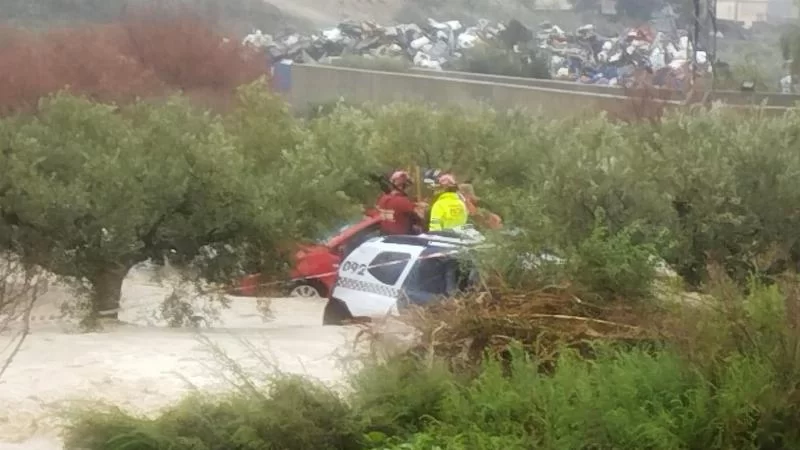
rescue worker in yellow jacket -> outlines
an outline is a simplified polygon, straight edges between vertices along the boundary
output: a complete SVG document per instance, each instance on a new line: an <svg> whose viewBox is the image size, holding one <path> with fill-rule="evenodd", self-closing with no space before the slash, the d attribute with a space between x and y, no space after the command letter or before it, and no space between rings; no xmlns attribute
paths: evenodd
<svg viewBox="0 0 800 450"><path fill-rule="evenodd" d="M467 207L463 199L458 192L458 185L454 177L449 174L443 174L438 177L437 183L444 191L436 197L430 209L430 218L428 231L439 231L467 225L469 215Z"/></svg>

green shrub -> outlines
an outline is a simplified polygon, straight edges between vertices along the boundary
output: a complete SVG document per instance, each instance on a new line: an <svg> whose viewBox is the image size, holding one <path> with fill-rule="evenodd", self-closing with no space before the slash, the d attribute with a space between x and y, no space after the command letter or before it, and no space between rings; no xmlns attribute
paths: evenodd
<svg viewBox="0 0 800 450"><path fill-rule="evenodd" d="M652 284L656 276L656 261L655 257L658 253L656 245L648 243L637 244L633 239L634 229L625 228L612 236L604 225L598 224L590 237L579 243L574 250L570 260L569 279L577 283L581 292L588 292L603 298L639 299L649 297L652 292Z"/></svg>
<svg viewBox="0 0 800 450"><path fill-rule="evenodd" d="M280 272L286 259L279 246L285 242L316 235L351 214L358 207L341 192L337 173L320 173L315 149L300 145L307 133L291 115L283 101L268 92L264 79L240 89L238 106L225 118L195 108L184 98L175 97L163 102L139 102L122 107L97 103L61 92L41 102L37 116L18 116L0 120L0 163L5 177L0 187L0 208L3 212L0 231L4 248L19 254L61 276L85 279L91 300L90 316L118 308L122 281L132 266L150 259L160 261L168 257L176 266L193 267L207 280L221 283L253 270Z"/></svg>
<svg viewBox="0 0 800 450"><path fill-rule="evenodd" d="M237 450L264 449L287 450L324 449L335 450L362 449L362 435L358 422L347 405L334 393L323 387L297 377L287 377L276 380L266 392L242 392L223 397L213 397L196 394L152 420L129 415L117 409L83 411L75 416L66 433L65 448L69 450L118 450L135 448L142 450L211 450L216 449Z"/></svg>
<svg viewBox="0 0 800 450"><path fill-rule="evenodd" d="M623 351L599 348L597 359L590 363L567 351L560 359L552 376L539 372L536 361L528 360L521 351L514 354L511 375L507 376L500 363L488 361L479 377L470 381L450 383L443 406L414 420L426 419L427 427L406 437L405 442L397 436L383 440L383 448L400 449L446 448L507 449L642 448L663 449L706 448L710 449L743 448L757 449L770 444L787 448L799 444L798 435L791 424L777 419L793 409L777 398L783 391L775 383L775 371L768 361L754 356L733 355L720 365L716 376L710 378L695 370L671 350L652 352L639 350ZM398 417L405 417L405 403L420 403L419 391L401 389L408 397L386 397L380 408L381 416L394 409ZM396 391L391 378L383 389ZM420 365L416 371L428 370Z"/></svg>
<svg viewBox="0 0 800 450"><path fill-rule="evenodd" d="M536 252L548 248L565 253L590 243L600 217L611 238L635 225L635 246L668 235L673 245L656 249L692 286L703 286L709 259L721 263L732 277L744 286L752 273L772 276L800 262L800 243L794 231L800 226L800 211L787 205L800 204L800 153L793 151L800 137L800 115L793 111L777 119L720 110L673 113L656 123L621 125L601 116L579 120L552 121L514 111L436 109L424 104L397 104L359 108L340 104L324 114L303 121L293 118L280 98L268 92L263 80L240 89L237 106L225 118L201 111L176 98L163 104L139 103L119 109L62 94L42 103L38 117L17 116L0 122L0 142L7 150L0 159L9 188L0 189L0 204L5 212L0 230L8 249L37 256L56 272L87 277L94 286L106 285L96 298L111 298L107 309L113 309L118 276L135 262L167 255L177 263L201 265L205 277L222 281L248 270L275 271L284 269L280 243L314 237L375 200L379 189L365 176L369 173L416 165L443 168L472 181L487 208L500 214L507 226L525 230L523 242L515 239L515 251ZM215 249L215 258L200 258L204 245ZM89 201L90 193L103 191L103 199ZM111 275L100 268L113 265L121 267ZM523 282L531 272L508 276ZM81 157L91 163L74 165Z"/></svg>
<svg viewBox="0 0 800 450"><path fill-rule="evenodd" d="M785 205L798 204L800 157L793 149L800 135L797 112L776 119L719 110L672 113L656 124L618 125L601 116L582 120L551 121L518 113L487 110L436 109L422 104L396 104L358 109L341 105L328 115L310 121L308 139L302 144L339 175L343 192L364 203L374 202L375 188L364 181L364 171L408 166L439 167L454 171L460 178L470 178L489 209L499 212L507 225L530 229L545 223L558 224L548 229L547 245L563 248L572 247L591 236L600 210L611 235L637 223L637 242L646 242L667 233L675 244L658 250L689 282L698 287L705 281L708 258L721 262L736 280L744 283L751 272L773 274L799 261L800 249L792 231L800 224L800 214Z"/></svg>
<svg viewBox="0 0 800 450"><path fill-rule="evenodd" d="M364 416L370 430L388 435L405 435L423 430L429 418L435 419L444 408L445 397L451 386L452 376L438 363L424 369L419 361L408 357L397 357L386 365L376 364L356 374L351 381L353 392L351 401L355 409Z"/></svg>

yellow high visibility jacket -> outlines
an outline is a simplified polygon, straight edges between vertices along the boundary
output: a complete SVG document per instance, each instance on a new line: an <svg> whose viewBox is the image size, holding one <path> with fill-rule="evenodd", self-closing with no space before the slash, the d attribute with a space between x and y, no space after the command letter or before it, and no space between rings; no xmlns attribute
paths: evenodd
<svg viewBox="0 0 800 450"><path fill-rule="evenodd" d="M439 231L456 227L466 225L468 220L468 211L464 202L458 194L454 192L444 192L437 197L431 208L429 227L429 231Z"/></svg>

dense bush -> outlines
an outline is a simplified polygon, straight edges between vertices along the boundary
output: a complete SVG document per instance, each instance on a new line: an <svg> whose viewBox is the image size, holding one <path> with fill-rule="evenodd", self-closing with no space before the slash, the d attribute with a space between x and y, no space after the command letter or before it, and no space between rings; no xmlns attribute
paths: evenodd
<svg viewBox="0 0 800 450"><path fill-rule="evenodd" d="M416 164L445 167L473 180L490 208L501 214L510 226L518 225L537 235L539 243L564 249L590 236L599 219L612 236L630 226L636 226L635 243L660 241L659 251L692 285L703 283L708 257L721 262L736 279L743 282L752 271L774 274L797 262L797 246L793 231L800 218L792 205L797 203L796 171L800 168L800 158L792 149L798 139L798 114L791 112L784 117L767 119L756 114L744 115L717 110L673 114L655 122L626 125L612 123L601 117L587 120L545 121L511 112L432 110L423 105L396 105L363 110L344 106L308 123L309 137L302 145L316 147L327 160L329 169L342 170L342 189L365 202L374 198L374 189L360 181L351 161L359 161L363 169Z"/></svg>
<svg viewBox="0 0 800 450"><path fill-rule="evenodd" d="M800 253L795 231L800 223L800 180L800 156L793 150L800 135L797 113L771 119L716 110L674 113L654 122L630 124L615 123L601 116L582 120L549 121L512 111L433 109L419 103L369 108L338 106L310 120L296 120L278 97L269 94L263 81L241 89L237 105L221 117L195 109L186 102L140 102L122 108L100 105L63 95L41 103L38 117L18 116L0 122L6 188L0 191L5 247L36 255L58 273L87 278L96 289L111 265L117 275L146 258L167 254L179 262L196 261L204 245L214 245L216 257L204 262L208 275L228 276L245 269L242 250L256 256L250 269L265 269L264 261L280 261L277 250L290 240L314 235L375 200L377 188L365 175L370 172L417 165L448 169L477 186L486 207L502 215L507 226L522 232L513 237L499 236L502 267L493 267L514 284L538 279L536 265L521 265L508 254L535 254L545 250L568 259L570 272L558 274L605 298L643 296L654 272L647 255L664 257L691 285L700 286L706 278L707 262L718 261L737 282L745 283L750 275L772 276L798 264ZM141 215L118 209L125 198L128 208L140 203Z"/></svg>
<svg viewBox="0 0 800 450"><path fill-rule="evenodd" d="M315 235L351 212L332 179L318 172L315 153L289 150L302 138L303 132L295 125L285 106L268 92L263 81L240 90L239 108L224 118L196 110L180 98L158 103L139 102L120 108L60 94L41 102L38 116L16 116L0 122L0 165L5 176L0 187L0 233L4 247L55 273L86 284L90 290L91 312L114 311L118 306L122 281L131 267L146 260L162 261L165 256L177 265L192 266L207 280L227 282L238 275L257 270L281 271L287 244L298 238ZM307 210L315 210L321 217L309 217Z"/></svg>
<svg viewBox="0 0 800 450"><path fill-rule="evenodd" d="M617 297L632 300L650 297L653 281L656 275L655 258L658 246L649 244L636 244L633 240L634 230L627 228L611 236L603 225L599 225L587 239L581 241L574 250L570 261L573 265L569 269L570 279L579 285L581 290L592 293L601 298Z"/></svg>
<svg viewBox="0 0 800 450"><path fill-rule="evenodd" d="M291 450L319 449L324 450L355 450L361 448L362 437L358 422L349 406L334 393L316 384L295 377L277 378L265 392L252 390L242 391L223 398L197 395L170 409L156 420L129 416L115 408L105 409L102 414L82 413L75 417L76 425L66 439L65 446L72 449L136 449L209 450L217 449L242 450L258 449Z"/></svg>

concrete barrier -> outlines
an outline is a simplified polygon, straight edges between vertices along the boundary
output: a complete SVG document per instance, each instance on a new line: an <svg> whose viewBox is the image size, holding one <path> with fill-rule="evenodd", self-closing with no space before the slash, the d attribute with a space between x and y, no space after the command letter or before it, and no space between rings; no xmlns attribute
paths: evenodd
<svg viewBox="0 0 800 450"><path fill-rule="evenodd" d="M438 71L413 68L411 72L433 77L493 82L526 86L590 93L620 95L625 95L625 89L615 86L593 85L557 80L544 80L450 71ZM796 107L800 101L800 95L794 95L775 93L767 93L732 91L719 90L711 92L706 100L711 101L718 101L733 105L760 105L784 107ZM685 99L686 94L680 91L667 89L657 89L659 98L680 101Z"/></svg>
<svg viewBox="0 0 800 450"><path fill-rule="evenodd" d="M536 79L462 72L446 71L438 71L414 68L410 72L433 77L479 81L509 84L523 86L536 87L561 90L566 91L599 94L605 94L625 96L625 90L618 86L614 86L583 84L569 81ZM683 100L686 94L680 91L665 89L657 89L659 93L659 98L679 101Z"/></svg>
<svg viewBox="0 0 800 450"><path fill-rule="evenodd" d="M623 95L607 93L591 93L505 83L428 76L415 73L383 72L318 65L292 65L291 70L291 87L287 99L296 111L306 110L309 106L333 102L340 99L352 103L385 104L398 101L424 101L443 106L458 106L467 107L484 104L503 110L517 108L523 108L533 113L546 113L552 117L574 115L582 111L611 110L624 106L630 99Z"/></svg>
<svg viewBox="0 0 800 450"><path fill-rule="evenodd" d="M484 104L500 109L523 108L533 113L546 113L551 117L573 116L582 112L597 110L615 111L630 110L635 102L619 87L598 86L551 80L540 80L456 72L435 72L416 70L405 72L386 72L321 65L292 65L289 71L291 80L287 98L296 111L305 111L310 106L343 100L350 103L384 104L399 101L423 101L443 106L458 106L467 107ZM707 101L720 101L737 109L754 105L766 105L764 111L769 114L780 114L800 100L800 96L792 95L727 92L713 92L706 96ZM685 104L685 93L665 90L659 96L669 108Z"/></svg>

